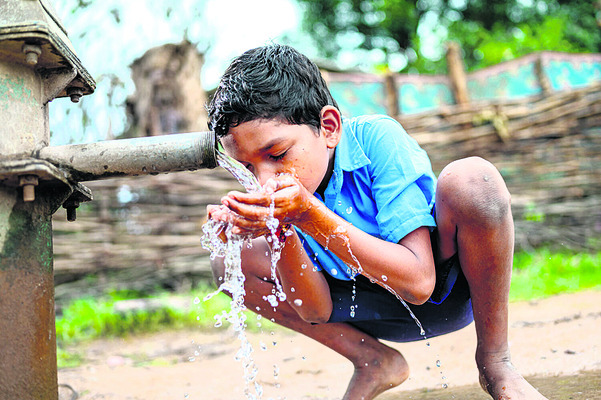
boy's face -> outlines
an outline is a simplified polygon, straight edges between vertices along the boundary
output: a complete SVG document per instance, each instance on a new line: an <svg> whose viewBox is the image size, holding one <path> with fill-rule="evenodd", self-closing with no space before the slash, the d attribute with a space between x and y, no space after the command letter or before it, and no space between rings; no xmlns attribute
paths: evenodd
<svg viewBox="0 0 601 400"><path fill-rule="evenodd" d="M226 153L246 166L257 178L262 186L270 178L282 173L287 173L297 177L303 186L312 193L329 180L330 159L333 159L334 150L339 141L341 128L340 116L337 109L333 107L324 107L321 113L321 126L319 134L310 126L289 124L278 120L255 120L243 123L229 130L229 134L221 139L222 144Z"/></svg>

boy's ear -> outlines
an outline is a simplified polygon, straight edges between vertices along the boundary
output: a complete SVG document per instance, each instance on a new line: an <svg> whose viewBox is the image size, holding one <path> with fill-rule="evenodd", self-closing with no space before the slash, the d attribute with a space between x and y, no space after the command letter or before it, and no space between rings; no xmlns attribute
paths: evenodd
<svg viewBox="0 0 601 400"><path fill-rule="evenodd" d="M340 139L342 131L342 125L341 116L339 110L335 107L329 105L322 108L320 115L321 127L321 133L324 134L328 148L332 148L336 147Z"/></svg>

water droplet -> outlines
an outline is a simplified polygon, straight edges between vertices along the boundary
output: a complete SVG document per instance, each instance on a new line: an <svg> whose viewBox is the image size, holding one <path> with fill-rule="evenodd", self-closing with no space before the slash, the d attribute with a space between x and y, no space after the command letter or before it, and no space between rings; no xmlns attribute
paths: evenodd
<svg viewBox="0 0 601 400"><path fill-rule="evenodd" d="M436 360L436 365L437 367L441 367L441 363L440 360Z"/></svg>
<svg viewBox="0 0 601 400"><path fill-rule="evenodd" d="M351 214L353 210L353 208L349 206L346 210L347 215L348 214Z"/></svg>
<svg viewBox="0 0 601 400"><path fill-rule="evenodd" d="M386 275L382 275L382 277L381 277L383 282L386 282L388 278L387 277Z"/></svg>
<svg viewBox="0 0 601 400"><path fill-rule="evenodd" d="M303 263L301 266L302 269L306 269L307 267L307 265Z"/></svg>
<svg viewBox="0 0 601 400"><path fill-rule="evenodd" d="M277 307L279 303L275 295L271 294L273 295L263 296L263 299L268 302L273 307Z"/></svg>
<svg viewBox="0 0 601 400"><path fill-rule="evenodd" d="M291 292L295 292L295 288L293 287L290 288Z"/></svg>
<svg viewBox="0 0 601 400"><path fill-rule="evenodd" d="M195 361L195 357L189 357L188 360L190 362L194 362Z"/></svg>
<svg viewBox="0 0 601 400"><path fill-rule="evenodd" d="M194 300L194 304L199 304L200 302L199 296L198 298L197 296Z"/></svg>
<svg viewBox="0 0 601 400"><path fill-rule="evenodd" d="M334 276L338 274L338 271L334 268L331 269L331 274Z"/></svg>
<svg viewBox="0 0 601 400"><path fill-rule="evenodd" d="M300 307L301 305L302 307L302 303L303 303L301 299L295 299L294 302L295 305Z"/></svg>
<svg viewBox="0 0 601 400"><path fill-rule="evenodd" d="M260 342L260 346L261 350L265 351L267 350L267 346L262 342Z"/></svg>
<svg viewBox="0 0 601 400"><path fill-rule="evenodd" d="M443 389L447 389L448 388L448 384L444 383L443 382L442 387Z"/></svg>

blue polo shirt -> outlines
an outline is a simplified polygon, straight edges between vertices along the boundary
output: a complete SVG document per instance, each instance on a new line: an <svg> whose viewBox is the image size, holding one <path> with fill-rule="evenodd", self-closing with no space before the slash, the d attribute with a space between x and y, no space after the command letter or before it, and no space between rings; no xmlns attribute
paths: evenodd
<svg viewBox="0 0 601 400"><path fill-rule="evenodd" d="M386 116L378 115L344 119L341 139L335 151L334 170L324 194L325 199L314 193L332 211L365 232L387 241L397 243L409 233L422 226L435 227L435 221L431 213L434 202L436 179L426 152L410 137L396 120ZM331 252L326 250L310 236L298 230L304 243L304 248L313 260L315 267L326 272L336 279L349 280L353 277L350 267Z"/></svg>

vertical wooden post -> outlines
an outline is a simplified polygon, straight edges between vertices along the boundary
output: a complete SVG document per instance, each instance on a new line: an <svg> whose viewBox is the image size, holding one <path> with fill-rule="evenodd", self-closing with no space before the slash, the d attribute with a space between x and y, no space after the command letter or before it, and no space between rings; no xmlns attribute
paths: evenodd
<svg viewBox="0 0 601 400"><path fill-rule="evenodd" d="M462 51L456 42L447 42L447 51L446 55L448 68L449 77L451 81L452 88L456 103L459 104L469 104L469 98L467 88L467 82L464 64L460 52Z"/></svg>
<svg viewBox="0 0 601 400"><path fill-rule="evenodd" d="M387 114L395 119L400 113L398 91L393 72L388 71L386 74L384 79L385 89L385 97Z"/></svg>
<svg viewBox="0 0 601 400"><path fill-rule="evenodd" d="M540 52L537 58L536 57L534 68L535 66L535 73L539 84L541 88L541 96L547 96L551 94L552 90L551 85L547 76L544 71L543 62L542 57L544 56Z"/></svg>

